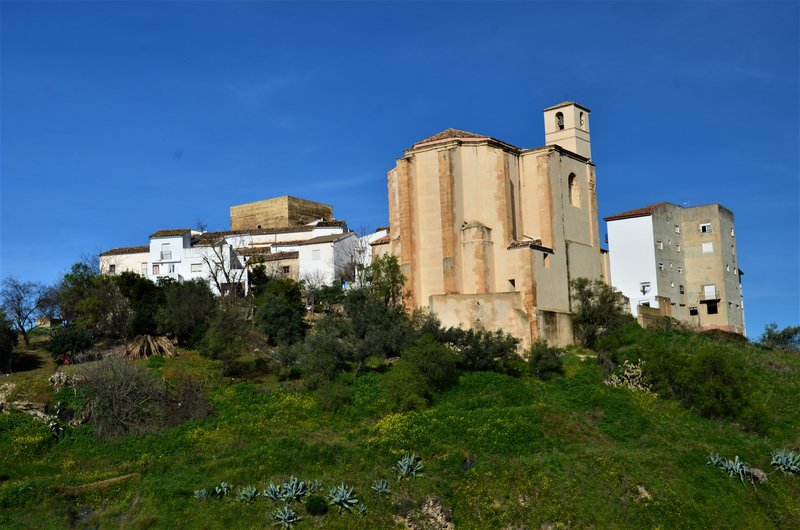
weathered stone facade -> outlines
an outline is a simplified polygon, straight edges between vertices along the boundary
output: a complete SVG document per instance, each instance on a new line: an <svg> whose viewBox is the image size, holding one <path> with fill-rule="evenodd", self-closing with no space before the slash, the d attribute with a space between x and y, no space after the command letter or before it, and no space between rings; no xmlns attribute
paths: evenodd
<svg viewBox="0 0 800 530"><path fill-rule="evenodd" d="M291 226L301 225L320 220L328 221L333 219L333 210L331 206L290 196L283 196L274 198L230 207L230 218L231 230L247 230L273 228L281 228Z"/></svg>

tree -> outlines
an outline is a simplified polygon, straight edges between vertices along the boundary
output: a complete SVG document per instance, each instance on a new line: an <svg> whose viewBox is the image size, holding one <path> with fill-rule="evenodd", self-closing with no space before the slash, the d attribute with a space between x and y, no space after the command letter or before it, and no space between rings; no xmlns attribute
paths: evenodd
<svg viewBox="0 0 800 530"><path fill-rule="evenodd" d="M244 283L247 272L247 264L242 257L238 255L235 248L224 237L220 236L205 247L206 251L203 255L202 259L209 273L209 278L226 304L233 304L244 296Z"/></svg>
<svg viewBox="0 0 800 530"><path fill-rule="evenodd" d="M387 305L400 306L403 298L403 287L405 278L400 268L399 262L395 256L387 255L377 257L373 260L370 266L370 279L371 289L375 295Z"/></svg>
<svg viewBox="0 0 800 530"><path fill-rule="evenodd" d="M0 371L5 369L8 374L12 371L12 354L17 342L17 332L14 328L13 323L6 317L4 309L0 308Z"/></svg>
<svg viewBox="0 0 800 530"><path fill-rule="evenodd" d="M17 331L23 338L26 347L30 348L30 339L28 331L33 327L40 310L42 298L45 292L45 287L39 282L22 282L10 275L2 281L2 288L0 288L0 301L4 309Z"/></svg>
<svg viewBox="0 0 800 530"><path fill-rule="evenodd" d="M301 284L288 278L274 279L269 279L263 289L263 293L259 299L255 315L256 321L270 343L274 345L285 345L294 343L304 339L306 326L304 320L306 310L303 298Z"/></svg>
<svg viewBox="0 0 800 530"><path fill-rule="evenodd" d="M369 230L365 227L361 227L354 236L343 240L340 246L342 255L336 265L336 269L335 274L337 279L348 282L355 287L365 287L367 284L368 275L371 258L371 250L368 238Z"/></svg>
<svg viewBox="0 0 800 530"><path fill-rule="evenodd" d="M586 278L577 278L570 282L571 293L573 302L573 323L576 335L581 344L587 348L593 348L604 335L621 329L626 319L622 295L600 280L590 280Z"/></svg>
<svg viewBox="0 0 800 530"><path fill-rule="evenodd" d="M200 279L196 279L185 282L171 282L164 285L163 290L164 303L158 310L156 317L159 332L175 337L180 344L191 345L199 339L206 328L216 306L216 300L207 283Z"/></svg>
<svg viewBox="0 0 800 530"><path fill-rule="evenodd" d="M776 349L800 351L800 326L789 326L779 331L776 323L766 324L764 333L761 336L759 343L764 346Z"/></svg>

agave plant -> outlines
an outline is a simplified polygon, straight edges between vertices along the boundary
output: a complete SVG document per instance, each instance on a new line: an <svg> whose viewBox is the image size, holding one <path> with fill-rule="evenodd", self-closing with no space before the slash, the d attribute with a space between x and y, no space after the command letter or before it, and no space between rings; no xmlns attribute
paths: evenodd
<svg viewBox="0 0 800 530"><path fill-rule="evenodd" d="M387 495L391 492L390 491L387 480L383 479L377 479L373 481L371 488L378 496Z"/></svg>
<svg viewBox="0 0 800 530"><path fill-rule="evenodd" d="M242 502L251 502L255 501L258 495L258 491L256 487L251 485L249 485L239 489L236 500Z"/></svg>
<svg viewBox="0 0 800 530"><path fill-rule="evenodd" d="M782 450L775 451L771 453L772 459L770 463L773 466L779 469L785 473L791 474L800 475L800 453L786 449L780 449Z"/></svg>
<svg viewBox="0 0 800 530"><path fill-rule="evenodd" d="M343 483L339 486L335 486L330 489L328 493L328 501L330 505L337 507L340 513L344 510L349 511L360 502L358 499L354 497L354 487L346 486Z"/></svg>
<svg viewBox="0 0 800 530"><path fill-rule="evenodd" d="M200 489L194 491L193 497L198 500L205 501L208 497L208 493L207 489Z"/></svg>
<svg viewBox="0 0 800 530"><path fill-rule="evenodd" d="M285 528L291 528L302 519L292 508L285 504L284 506L272 512L271 517L274 520L273 525Z"/></svg>
<svg viewBox="0 0 800 530"><path fill-rule="evenodd" d="M266 489L260 493L260 495L269 499L273 501L277 501L282 499L282 493L281 488L274 483L270 482Z"/></svg>
<svg viewBox="0 0 800 530"><path fill-rule="evenodd" d="M218 498L221 498L228 495L232 491L233 485L227 483L223 481L219 485L214 488L213 495Z"/></svg>
<svg viewBox="0 0 800 530"><path fill-rule="evenodd" d="M423 469L423 465L421 462L421 458L414 453L405 453L401 459L397 461L394 467L399 480L403 478L413 477L416 478L417 473Z"/></svg>
<svg viewBox="0 0 800 530"><path fill-rule="evenodd" d="M747 463L739 459L738 455L732 460L722 457L715 453L711 453L708 458L708 462L726 472L732 477L738 477L744 483L746 479L753 483L754 473Z"/></svg>
<svg viewBox="0 0 800 530"><path fill-rule="evenodd" d="M363 516L366 516L368 512L367 506L363 503L359 503L357 506L358 513Z"/></svg>
<svg viewBox="0 0 800 530"><path fill-rule="evenodd" d="M322 484L319 480L315 480L312 482L308 483L308 495L313 494L318 492L322 490Z"/></svg>
<svg viewBox="0 0 800 530"><path fill-rule="evenodd" d="M281 499L286 502L299 501L305 496L309 494L309 492L304 481L300 481L292 475L289 480L284 482L281 487Z"/></svg>

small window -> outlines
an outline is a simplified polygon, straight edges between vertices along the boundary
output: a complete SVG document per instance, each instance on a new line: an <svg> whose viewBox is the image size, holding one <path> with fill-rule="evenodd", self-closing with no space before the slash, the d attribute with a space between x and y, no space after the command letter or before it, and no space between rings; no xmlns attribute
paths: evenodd
<svg viewBox="0 0 800 530"><path fill-rule="evenodd" d="M146 262L142 262L140 265L140 272L142 276L147 276L148 265Z"/></svg>
<svg viewBox="0 0 800 530"><path fill-rule="evenodd" d="M680 274L682 274L683 270L682 266L678 266L677 268L677 272Z"/></svg>
<svg viewBox="0 0 800 530"><path fill-rule="evenodd" d="M679 285L679 293L681 294L685 294L685 289L684 285Z"/></svg>
<svg viewBox="0 0 800 530"><path fill-rule="evenodd" d="M585 125L584 114L583 112L580 112L579 117L579 123L581 128L584 128Z"/></svg>
<svg viewBox="0 0 800 530"><path fill-rule="evenodd" d="M662 271L664 270L664 264L661 262L659 262L658 265L658 269Z"/></svg>
<svg viewBox="0 0 800 530"><path fill-rule="evenodd" d="M713 243L711 242L703 242L702 245L702 252L705 253L713 253Z"/></svg>
<svg viewBox="0 0 800 530"><path fill-rule="evenodd" d="M680 233L680 226L678 225L674 225L674 229L675 233Z"/></svg>
<svg viewBox="0 0 800 530"><path fill-rule="evenodd" d="M735 249L735 245L731 245L731 251L734 256L736 253Z"/></svg>
<svg viewBox="0 0 800 530"><path fill-rule="evenodd" d="M677 252L681 252L681 248L680 244L676 244L675 247Z"/></svg>
<svg viewBox="0 0 800 530"><path fill-rule="evenodd" d="M669 267L672 268L673 268L673 263L671 260L669 263Z"/></svg>
<svg viewBox="0 0 800 530"><path fill-rule="evenodd" d="M319 261L321 258L321 252L319 249L316 249L312 250L312 260L317 261Z"/></svg>
<svg viewBox="0 0 800 530"><path fill-rule="evenodd" d="M515 280L516 279L509 279L508 281L511 288L514 289L516 287Z"/></svg>
<svg viewBox="0 0 800 530"><path fill-rule="evenodd" d="M194 273L200 273L202 270L202 265L199 263L195 263L191 264L191 272Z"/></svg>
<svg viewBox="0 0 800 530"><path fill-rule="evenodd" d="M712 227L711 223L702 223L704 224L700 224L699 228L701 233L711 233L712 231Z"/></svg>
<svg viewBox="0 0 800 530"><path fill-rule="evenodd" d="M730 265L726 265L726 272L730 272L731 268L730 270Z"/></svg>
<svg viewBox="0 0 800 530"><path fill-rule="evenodd" d="M168 273L175 273L175 265L174 263L170 263L169 265L168 263Z"/></svg>
<svg viewBox="0 0 800 530"><path fill-rule="evenodd" d="M640 292L644 295L649 294L651 289L650 286L650 282L642 282L640 285Z"/></svg>
<svg viewBox="0 0 800 530"><path fill-rule="evenodd" d="M154 264L153 267L153 275L159 275L160 273L160 268L158 264Z"/></svg>
<svg viewBox="0 0 800 530"><path fill-rule="evenodd" d="M730 232L731 237L735 237L735 234L734 229L732 226Z"/></svg>
<svg viewBox="0 0 800 530"><path fill-rule="evenodd" d="M110 266L109 264L109 273L113 275L116 271L116 267L115 264L111 264Z"/></svg>
<svg viewBox="0 0 800 530"><path fill-rule="evenodd" d="M675 283L674 282L670 282L670 287L673 288L675 287Z"/></svg>
<svg viewBox="0 0 800 530"><path fill-rule="evenodd" d="M689 311L690 316L698 316L699 314L698 308L696 307L691 307L690 306Z"/></svg>
<svg viewBox="0 0 800 530"><path fill-rule="evenodd" d="M283 266L282 269L282 271L284 275L288 275L290 272L290 266Z"/></svg>
<svg viewBox="0 0 800 530"><path fill-rule="evenodd" d="M661 240L657 240L656 243L656 247L663 250L663 242Z"/></svg>
<svg viewBox="0 0 800 530"><path fill-rule="evenodd" d="M564 117L563 113L559 112L558 112L555 117L556 117L556 123L557 129L562 130L564 129Z"/></svg>
<svg viewBox="0 0 800 530"><path fill-rule="evenodd" d="M580 186L574 173L571 173L568 178L568 182L569 200L571 205L576 207L580 207L581 203Z"/></svg>
<svg viewBox="0 0 800 530"><path fill-rule="evenodd" d="M715 303L709 303L706 305L707 309L707 314L710 315L714 314L718 314L718 307L717 303L713 302Z"/></svg>

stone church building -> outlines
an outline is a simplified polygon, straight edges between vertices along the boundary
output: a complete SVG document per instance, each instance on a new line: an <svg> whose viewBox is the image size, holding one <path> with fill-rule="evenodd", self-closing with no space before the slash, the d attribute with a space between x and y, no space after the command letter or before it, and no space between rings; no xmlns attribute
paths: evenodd
<svg viewBox="0 0 800 530"><path fill-rule="evenodd" d="M414 144L388 173L390 227L388 236L372 244L374 253L396 255L405 275L409 306L429 306L446 325L470 328L501 329L522 339L524 347L540 337L557 346L573 343L569 280L584 277L609 281L607 254L601 249L599 238L595 166L591 159L589 109L573 102L564 102L544 110L545 146L523 149L491 137L453 129L449 129Z"/></svg>

